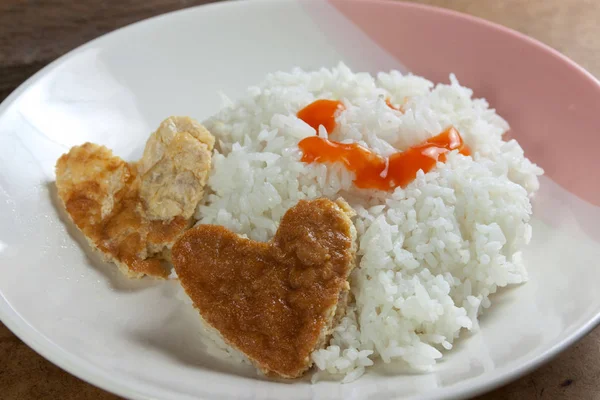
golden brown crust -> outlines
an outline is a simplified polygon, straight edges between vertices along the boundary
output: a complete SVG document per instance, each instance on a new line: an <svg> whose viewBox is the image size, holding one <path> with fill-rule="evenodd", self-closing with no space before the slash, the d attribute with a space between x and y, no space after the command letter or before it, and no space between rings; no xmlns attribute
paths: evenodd
<svg viewBox="0 0 600 400"><path fill-rule="evenodd" d="M341 207L326 198L312 201L301 201L286 213L273 240L268 243L255 242L241 237L221 226L203 225L190 229L175 244L172 251L173 263L182 285L207 323L218 331L229 344L243 352L262 372L292 379L303 374L312 364L310 355L319 346L323 345L333 322L339 300L348 289L348 277L355 264L355 231L352 222Z"/></svg>
<svg viewBox="0 0 600 400"><path fill-rule="evenodd" d="M56 168L58 194L72 220L84 234L92 247L98 249L108 261L113 261L128 277L141 277L145 275L166 278L170 272L163 266L163 260L175 241L192 223L191 214L203 195L203 190L210 167L211 151L214 139L200 124L186 117L171 117L163 122L157 133L164 125L171 128L186 127L197 131L193 134L164 128L160 143L161 151L157 152L146 151L143 165L149 169L141 176L138 169L143 164L128 164L105 147L90 143L75 147L59 158ZM182 199L186 202L185 209L177 208L157 218L170 198ZM147 144L147 149L155 147L158 134L154 133ZM186 174L195 167L193 178L189 179ZM141 193L144 189L150 196L145 199ZM208 143L201 142L195 137L204 138Z"/></svg>
<svg viewBox="0 0 600 400"><path fill-rule="evenodd" d="M107 148L89 143L80 146L76 146L60 158L57 164L57 182L58 194L72 220L84 234L92 246L101 251L107 260L115 262L125 274L131 277L139 277L146 275L165 278L169 273L162 265L160 258L153 255L158 251L148 251L148 244L153 243L162 250L165 244L172 244L179 235L188 227L189 223L181 218L176 218L171 221L149 221L145 215L144 206L139 195L135 169L111 153Z"/></svg>

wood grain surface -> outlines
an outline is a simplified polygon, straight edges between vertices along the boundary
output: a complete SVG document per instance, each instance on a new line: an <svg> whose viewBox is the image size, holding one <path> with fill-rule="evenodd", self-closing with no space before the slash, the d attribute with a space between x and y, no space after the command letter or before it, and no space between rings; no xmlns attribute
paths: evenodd
<svg viewBox="0 0 600 400"><path fill-rule="evenodd" d="M62 54L102 34L139 20L174 10L207 3L199 0L0 0L0 101L32 74ZM600 69L600 0L421 0L414 2L445 7L494 21L534 37L562 52L599 77ZM600 399L600 327L547 364L530 374L493 392L481 396L476 400L567 399ZM61 370L32 351L0 323L0 400L21 400L38 399L85 400L89 399L114 400L119 398L90 385Z"/></svg>

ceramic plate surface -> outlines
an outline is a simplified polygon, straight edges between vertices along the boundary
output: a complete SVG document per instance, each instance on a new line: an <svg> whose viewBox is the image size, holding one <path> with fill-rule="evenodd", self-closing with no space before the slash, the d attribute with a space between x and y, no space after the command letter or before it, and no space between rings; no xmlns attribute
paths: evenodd
<svg viewBox="0 0 600 400"><path fill-rule="evenodd" d="M530 370L574 342L597 324L600 314L597 284L600 280L600 181L595 174L598 170L600 84L589 74L556 52L520 34L483 21L449 11L388 1L272 1L224 3L194 8L154 18L117 31L89 43L54 62L25 83L0 106L0 320L39 353L66 370L104 389L135 399L343 398L352 399L425 398L429 399L466 397L491 389ZM114 267L100 262L57 206L53 167L58 157L74 145L87 141L105 144L127 160L139 158L148 135L166 115L190 115L201 120L219 110L219 90L235 99L250 85L258 83L266 73L298 66L307 69L336 65L341 60L354 69L373 73L394 68L417 73L437 82L447 82L451 71L479 97L485 97L512 126L511 135L519 140L528 156L546 170L534 202L533 241L524 254L531 282L502 292L492 298L494 306L481 320L481 332L465 336L431 374L395 374L392 369L376 368L352 384L296 382L292 384L259 378L252 368L232 366L209 357L196 335L198 325L195 311L175 298L176 282L132 281L123 278Z"/></svg>

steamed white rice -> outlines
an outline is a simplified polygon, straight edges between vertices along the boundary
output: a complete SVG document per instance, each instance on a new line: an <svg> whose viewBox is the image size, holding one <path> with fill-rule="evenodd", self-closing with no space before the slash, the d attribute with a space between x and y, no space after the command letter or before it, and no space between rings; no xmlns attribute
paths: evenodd
<svg viewBox="0 0 600 400"><path fill-rule="evenodd" d="M271 74L259 86L250 88L246 96L234 103L226 99L224 108L204 123L218 139L207 196L195 215L201 224L218 224L256 240L267 241L274 235L283 214L299 200L324 196L335 199L342 195L357 212L355 223L358 233L358 264L351 281L355 301L335 331L328 347L314 352L312 357L318 369L343 376L345 381L356 379L377 359L385 363L400 359L417 369L428 369L450 349L461 331L478 329L478 315L490 306L489 296L500 287L527 281L527 273L522 261L521 250L531 237L531 196L538 188L538 176L544 172L527 159L516 140L503 141L502 136L510 126L482 99L472 99L472 91L460 85L454 76L450 75L450 84L435 85L423 78L393 71L372 76L366 73L354 73L341 63L337 68L306 72L299 69ZM409 147L438 134L451 125L458 129L474 156L468 157L454 152L428 174L420 172L414 182L391 193L358 189L352 185L354 175L340 165L306 164L300 161L299 140L316 134L327 135L323 128L318 132L295 116L298 110L319 98L341 100L346 108L337 119L337 128L330 138L345 142L357 142L384 156ZM385 105L386 97L398 105L407 98L403 114Z"/></svg>

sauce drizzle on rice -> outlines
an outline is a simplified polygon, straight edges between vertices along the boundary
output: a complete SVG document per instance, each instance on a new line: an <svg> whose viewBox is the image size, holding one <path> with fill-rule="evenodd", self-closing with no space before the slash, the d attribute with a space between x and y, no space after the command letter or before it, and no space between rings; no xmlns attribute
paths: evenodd
<svg viewBox="0 0 600 400"><path fill-rule="evenodd" d="M386 105L390 108L400 112L403 113L404 113L404 109L403 107L406 102L407 102L408 98L404 98L404 101L402 105L398 106L392 103L390 98L386 98L385 101Z"/></svg>
<svg viewBox="0 0 600 400"><path fill-rule="evenodd" d="M346 109L340 101L334 100L320 99L311 103L302 109L297 114L298 118L304 121L318 132L319 125L323 125L327 132L331 133L334 129L336 125L335 117L337 111Z"/></svg>
<svg viewBox="0 0 600 400"><path fill-rule="evenodd" d="M470 155L470 150L464 143L460 134L454 127L450 127L440 134L404 151L393 154L386 159L370 150L355 143L349 144L340 143L316 136L308 137L300 141L298 145L303 152L302 161L308 163L314 162L325 163L341 162L349 170L356 174L354 183L357 187L367 189L392 190L399 186L404 187L415 179L418 171L423 170L426 174L434 167L438 161L444 162L446 158L446 153L457 149L462 155ZM335 127L335 112L340 108L329 105L330 115L325 115L325 108L317 104L328 100L318 100L299 111L298 117L311 125L317 121L326 128L329 134ZM310 110L317 110L313 115Z"/></svg>

